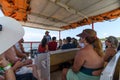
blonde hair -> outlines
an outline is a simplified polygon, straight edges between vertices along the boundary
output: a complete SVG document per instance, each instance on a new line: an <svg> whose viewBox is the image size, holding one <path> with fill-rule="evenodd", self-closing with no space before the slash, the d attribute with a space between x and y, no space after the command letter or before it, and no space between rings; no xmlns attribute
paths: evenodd
<svg viewBox="0 0 120 80"><path fill-rule="evenodd" d="M91 29L85 29L84 31L87 35L85 38L88 43L93 45L94 49L98 54L98 55L102 57L103 55L102 43L101 42L99 38L97 38L97 34L96 31L95 31Z"/></svg>

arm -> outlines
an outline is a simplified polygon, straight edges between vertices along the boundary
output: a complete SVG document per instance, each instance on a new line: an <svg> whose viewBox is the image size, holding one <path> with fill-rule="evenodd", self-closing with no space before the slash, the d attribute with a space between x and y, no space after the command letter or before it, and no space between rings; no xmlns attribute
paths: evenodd
<svg viewBox="0 0 120 80"><path fill-rule="evenodd" d="M72 69L74 72L78 72L83 65L85 61L84 58L84 57L81 52L80 50L76 55L75 58L72 68Z"/></svg>
<svg viewBox="0 0 120 80"><path fill-rule="evenodd" d="M102 69L100 70L94 71L93 70L92 75L96 76L100 76L102 71L104 70Z"/></svg>
<svg viewBox="0 0 120 80"><path fill-rule="evenodd" d="M20 44L20 48L23 54L24 53L26 56L30 54L29 52L25 52L23 45L24 44L18 43Z"/></svg>
<svg viewBox="0 0 120 80"><path fill-rule="evenodd" d="M104 58L104 59L106 62L109 56L109 54L105 53Z"/></svg>
<svg viewBox="0 0 120 80"><path fill-rule="evenodd" d="M27 56L27 55L23 53L16 49L15 45L14 47L15 51L17 56L21 58L26 58Z"/></svg>
<svg viewBox="0 0 120 80"><path fill-rule="evenodd" d="M0 61L0 67L3 67L5 71L5 80L16 80L15 75L10 65L8 64L10 64L5 58L1 58Z"/></svg>
<svg viewBox="0 0 120 80"><path fill-rule="evenodd" d="M32 64L32 60L30 59L28 59L24 61L18 61L14 64L12 68L15 73L19 68L20 68L24 66L31 65Z"/></svg>
<svg viewBox="0 0 120 80"><path fill-rule="evenodd" d="M103 57L105 61L108 61L108 59L111 55L111 51L112 53L111 48L107 48L105 52L105 53L104 57Z"/></svg>
<svg viewBox="0 0 120 80"><path fill-rule="evenodd" d="M45 52L48 52L48 45L46 45L46 49Z"/></svg>
<svg viewBox="0 0 120 80"><path fill-rule="evenodd" d="M13 70L11 68L7 70L5 70L5 80L16 80Z"/></svg>
<svg viewBox="0 0 120 80"><path fill-rule="evenodd" d="M23 45L20 43L18 44L20 44L20 48L23 53L25 53Z"/></svg>

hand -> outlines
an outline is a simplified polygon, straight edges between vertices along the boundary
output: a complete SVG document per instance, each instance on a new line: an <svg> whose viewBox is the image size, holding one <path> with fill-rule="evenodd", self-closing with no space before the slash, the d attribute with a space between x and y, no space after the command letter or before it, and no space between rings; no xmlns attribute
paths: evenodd
<svg viewBox="0 0 120 80"><path fill-rule="evenodd" d="M27 59L27 55L23 53L23 58Z"/></svg>
<svg viewBox="0 0 120 80"><path fill-rule="evenodd" d="M18 61L14 64L13 69L15 71L23 66L23 63L20 61Z"/></svg>
<svg viewBox="0 0 120 80"><path fill-rule="evenodd" d="M26 59L28 60L23 61L23 64L26 65L32 64L33 61L30 59Z"/></svg>

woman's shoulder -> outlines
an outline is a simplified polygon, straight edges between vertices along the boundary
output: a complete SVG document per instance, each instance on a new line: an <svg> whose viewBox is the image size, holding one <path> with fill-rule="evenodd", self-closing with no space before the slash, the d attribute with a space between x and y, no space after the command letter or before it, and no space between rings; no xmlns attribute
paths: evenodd
<svg viewBox="0 0 120 80"><path fill-rule="evenodd" d="M115 49L110 47L111 48L107 48L106 51L111 51L109 52L113 51L117 51Z"/></svg>
<svg viewBox="0 0 120 80"><path fill-rule="evenodd" d="M81 52L85 52L85 53L91 50L91 48L86 46L86 47L80 49Z"/></svg>
<svg viewBox="0 0 120 80"><path fill-rule="evenodd" d="M107 48L105 53L112 54L116 53L116 50L113 48Z"/></svg>
<svg viewBox="0 0 120 80"><path fill-rule="evenodd" d="M83 55L87 57L86 55L90 55L91 57L91 53L96 53L93 48L89 47L85 47L80 49L78 54Z"/></svg>
<svg viewBox="0 0 120 80"><path fill-rule="evenodd" d="M86 48L81 48L77 53L77 55L85 55L86 53Z"/></svg>

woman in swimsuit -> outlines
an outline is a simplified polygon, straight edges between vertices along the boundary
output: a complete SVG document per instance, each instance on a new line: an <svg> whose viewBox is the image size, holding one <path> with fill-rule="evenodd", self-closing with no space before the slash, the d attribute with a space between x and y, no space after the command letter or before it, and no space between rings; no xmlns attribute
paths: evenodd
<svg viewBox="0 0 120 80"><path fill-rule="evenodd" d="M86 29L81 33L76 36L82 37L81 38L81 39L83 42L85 46L85 47L80 49L77 53L74 59L74 61L73 65L71 69L63 69L62 78L62 80L99 80L100 74L104 65L103 54L102 45L101 41L97 38L97 35L95 31L91 29Z"/></svg>
<svg viewBox="0 0 120 80"><path fill-rule="evenodd" d="M104 60L107 62L109 62L112 58L117 52L118 43L118 39L117 38L113 36L109 36L106 40L106 45L107 47L105 51Z"/></svg>

